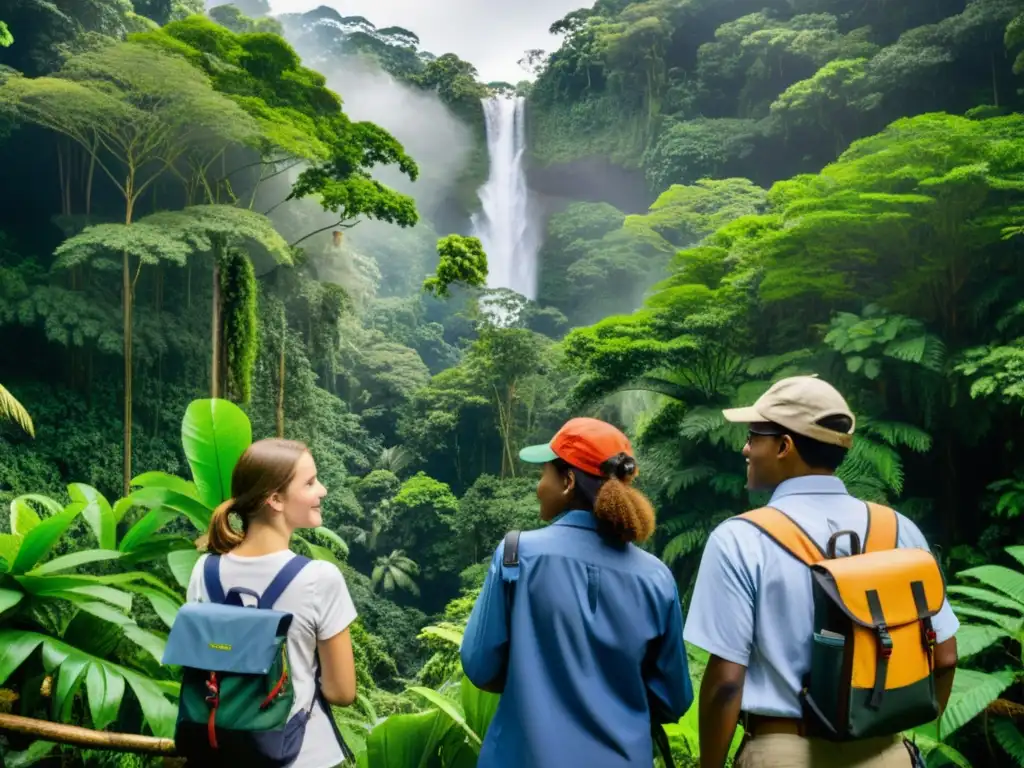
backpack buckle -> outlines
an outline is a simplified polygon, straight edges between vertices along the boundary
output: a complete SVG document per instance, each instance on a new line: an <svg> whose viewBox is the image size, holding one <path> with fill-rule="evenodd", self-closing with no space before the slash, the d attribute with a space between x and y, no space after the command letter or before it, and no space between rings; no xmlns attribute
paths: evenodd
<svg viewBox="0 0 1024 768"><path fill-rule="evenodd" d="M881 647L879 653L882 658L888 660L892 654L893 644L891 636L889 633L885 624L880 624L877 629Z"/></svg>
<svg viewBox="0 0 1024 768"><path fill-rule="evenodd" d="M213 707L216 708L219 703L219 686L215 672L211 672L209 677L206 681L206 687L210 694L206 696L205 701Z"/></svg>

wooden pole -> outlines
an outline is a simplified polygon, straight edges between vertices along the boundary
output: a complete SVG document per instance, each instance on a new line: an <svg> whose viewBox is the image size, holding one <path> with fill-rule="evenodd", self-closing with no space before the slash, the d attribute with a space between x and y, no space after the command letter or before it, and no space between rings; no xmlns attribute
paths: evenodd
<svg viewBox="0 0 1024 768"><path fill-rule="evenodd" d="M30 736L41 740L94 749L125 752L155 754L169 756L174 756L176 752L174 740L140 735L100 731L43 720L8 714L0 714L0 731Z"/></svg>

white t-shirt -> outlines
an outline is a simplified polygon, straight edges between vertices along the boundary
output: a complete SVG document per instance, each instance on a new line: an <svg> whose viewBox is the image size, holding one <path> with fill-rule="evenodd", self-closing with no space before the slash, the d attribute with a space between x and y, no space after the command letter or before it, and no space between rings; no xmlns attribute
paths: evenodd
<svg viewBox="0 0 1024 768"><path fill-rule="evenodd" d="M295 695L291 715L309 707L314 698L316 673L315 653L317 642L328 640L346 629L358 616L342 574L334 564L322 561L312 561L304 567L282 594L273 609L293 614L293 620L288 632L287 644ZM294 555L289 549L272 554L255 557L242 557L229 553L220 558L220 577L224 591L237 587L244 587L261 594L281 569ZM318 702L306 727L302 748L299 755L289 768L332 768L342 762L344 756L329 719L330 715ZM203 577L205 554L197 563L192 573L187 591L187 601L192 602L209 601ZM256 602L250 596L242 595L246 605Z"/></svg>

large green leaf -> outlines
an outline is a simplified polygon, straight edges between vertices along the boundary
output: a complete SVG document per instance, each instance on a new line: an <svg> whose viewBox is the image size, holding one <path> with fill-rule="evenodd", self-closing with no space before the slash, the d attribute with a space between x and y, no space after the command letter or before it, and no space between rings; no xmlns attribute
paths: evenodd
<svg viewBox="0 0 1024 768"><path fill-rule="evenodd" d="M24 596L24 592L4 588L0 588L0 615L14 607L20 603Z"/></svg>
<svg viewBox="0 0 1024 768"><path fill-rule="evenodd" d="M14 534L0 534L0 556L3 562L0 562L0 573L7 572L10 565L15 560L22 541L22 537Z"/></svg>
<svg viewBox="0 0 1024 768"><path fill-rule="evenodd" d="M125 498L131 499L132 505L144 507L154 510L158 509L171 511L184 516L201 532L206 532L209 527L212 510L201 502L189 496L172 489L156 486L151 486L138 489Z"/></svg>
<svg viewBox="0 0 1024 768"><path fill-rule="evenodd" d="M19 497L11 501L10 506L10 527L13 534L24 537L30 531L41 522L40 516L25 499Z"/></svg>
<svg viewBox="0 0 1024 768"><path fill-rule="evenodd" d="M0 685L6 682L12 673L19 668L40 645L44 639L43 635L15 630L0 630Z"/></svg>
<svg viewBox="0 0 1024 768"><path fill-rule="evenodd" d="M427 768L436 765L436 758L442 738L454 727L451 721L435 709L426 712L414 714L392 715L372 730L366 742L366 764L372 768Z"/></svg>
<svg viewBox="0 0 1024 768"><path fill-rule="evenodd" d="M470 743L478 750L482 742L480 736L469 726L462 711L457 703L435 690L419 686L411 686L407 690L420 696L439 709L459 727L463 730Z"/></svg>
<svg viewBox="0 0 1024 768"><path fill-rule="evenodd" d="M103 668L104 674L119 677L128 684L139 701L146 721L154 735L163 738L173 738L176 715L176 708L164 695L164 685L141 674L124 667L88 654L57 639L37 633L18 630L0 630L0 684L22 664L36 648L42 646L44 668L48 674L60 674L62 666L70 662L72 673L84 661ZM104 689L104 697L101 708L106 711L115 710L114 695L117 691L117 684L108 684ZM86 695L99 690L94 684L91 688L86 674ZM118 708L121 699L117 699Z"/></svg>
<svg viewBox="0 0 1024 768"><path fill-rule="evenodd" d="M251 423L245 414L236 404L220 399L202 399L193 401L187 408L182 425L182 442L201 500L206 506L212 509L231 496L231 475L238 460L252 441Z"/></svg>
<svg viewBox="0 0 1024 768"><path fill-rule="evenodd" d="M134 585L128 588L146 597L162 622L169 628L173 626L174 619L181 606L181 602L161 591L149 587Z"/></svg>
<svg viewBox="0 0 1024 768"><path fill-rule="evenodd" d="M420 637L427 636L435 637L454 645L456 649L461 648L463 637L463 633L456 628L447 626L428 625L421 630Z"/></svg>
<svg viewBox="0 0 1024 768"><path fill-rule="evenodd" d="M51 595L57 592L85 587L115 587L133 583L143 583L166 592L172 596L177 596L174 591L153 574L142 571L134 571L101 576L78 574L39 576L24 575L13 577L28 592L38 595Z"/></svg>
<svg viewBox="0 0 1024 768"><path fill-rule="evenodd" d="M93 487L79 483L73 483L68 486L69 494L72 500L72 506L79 505L79 510L96 537L98 545L102 549L112 550L116 548L116 523L113 511L107 499Z"/></svg>
<svg viewBox="0 0 1024 768"><path fill-rule="evenodd" d="M29 570L44 558L53 546L61 537L81 511L73 505L41 522L27 533L22 542L15 560L10 569L12 574L22 574Z"/></svg>
<svg viewBox="0 0 1024 768"><path fill-rule="evenodd" d="M167 555L168 564L173 576L182 588L187 588L191 578L191 574L202 554L193 547L189 549L183 549L172 552Z"/></svg>
<svg viewBox="0 0 1024 768"><path fill-rule="evenodd" d="M135 522L123 537L118 546L119 550L126 553L132 552L148 543L154 534L179 514L170 508L158 508L152 510Z"/></svg>
<svg viewBox="0 0 1024 768"><path fill-rule="evenodd" d="M487 692L476 687L467 677L463 676L460 685L461 700L467 724L479 737L482 742L486 735L487 730L493 718L500 700L500 695Z"/></svg>
<svg viewBox="0 0 1024 768"><path fill-rule="evenodd" d="M165 488L199 501L200 499L197 487L194 483L172 474L158 471L152 471L137 476L131 482L131 486Z"/></svg>
<svg viewBox="0 0 1024 768"><path fill-rule="evenodd" d="M89 549L76 552L53 559L31 570L27 575L34 576L41 576L79 567L79 566L96 562L115 560L121 557L122 553L116 550L96 549Z"/></svg>
<svg viewBox="0 0 1024 768"><path fill-rule="evenodd" d="M93 728L103 730L116 719L122 702L125 689L125 679L102 664L90 663L86 676L86 688Z"/></svg>

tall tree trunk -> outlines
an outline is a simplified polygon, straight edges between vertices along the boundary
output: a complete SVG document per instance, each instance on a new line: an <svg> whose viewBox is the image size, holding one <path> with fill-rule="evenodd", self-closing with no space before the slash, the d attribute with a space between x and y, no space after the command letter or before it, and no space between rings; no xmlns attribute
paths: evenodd
<svg viewBox="0 0 1024 768"><path fill-rule="evenodd" d="M122 256L123 292L123 342L124 364L124 425L123 484L123 495L127 496L130 491L130 484L132 473L132 376L133 372L132 355L133 342L132 335L132 322L134 282L132 278L130 256L126 250ZM126 204L125 225L131 226L135 199L134 180L134 169L130 167L125 186L125 198Z"/></svg>
<svg viewBox="0 0 1024 768"><path fill-rule="evenodd" d="M220 395L220 357L221 335L221 306L219 249L215 246L213 256L214 261L213 270L211 337L211 397L217 399Z"/></svg>
<svg viewBox="0 0 1024 768"><path fill-rule="evenodd" d="M284 438L284 420L285 416L284 409L285 381L286 370L285 363L285 349L287 326L285 310L282 304L281 319L281 332L278 379L278 387L276 413L276 430L278 438Z"/></svg>

